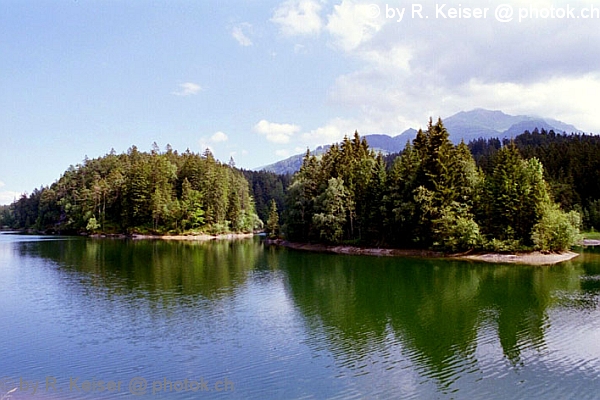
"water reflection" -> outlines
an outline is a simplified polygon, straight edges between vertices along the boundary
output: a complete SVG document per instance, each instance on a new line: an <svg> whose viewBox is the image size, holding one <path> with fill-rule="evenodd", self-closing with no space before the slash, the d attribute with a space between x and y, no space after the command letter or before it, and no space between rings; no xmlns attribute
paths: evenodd
<svg viewBox="0 0 600 400"><path fill-rule="evenodd" d="M443 392L450 393L456 380L468 374L481 373L482 359L490 356L476 349L498 341L503 354L514 369L524 365L523 352L543 352L545 348L545 334L551 326L548 310L564 301L556 293L569 293L579 300L579 306L595 309L598 299L598 281L594 279L581 279L582 276L597 276L598 265L575 263L567 263L553 267L508 266L424 260L411 260L311 255L299 257L294 255L286 259L290 295L306 317L308 325L314 328L322 326L332 352L337 355L340 364L355 370L368 369L363 361L364 357L379 354L384 364L391 345L396 344L420 373L435 380ZM594 301L581 301L590 295Z"/></svg>
<svg viewBox="0 0 600 400"><path fill-rule="evenodd" d="M175 242L71 239L35 240L19 238L0 248L0 268L4 274L0 287L0 321L9 327L0 334L0 344L9 343L19 351L9 352L5 344L0 370L12 378L24 374L43 379L48 370L61 376L76 375L120 379L143 375L150 378L200 376L214 381L226 376L237 384L236 398L593 398L600 381L600 306L600 252L589 251L577 260L552 267L509 266L428 260L323 255L266 247L258 240L198 242ZM11 318L8 311L28 318Z"/></svg>
<svg viewBox="0 0 600 400"><path fill-rule="evenodd" d="M141 294L159 294L163 297L170 295L201 295L207 299L231 293L247 279L248 272L256 267L262 247L259 241L255 240L194 242L192 241L168 242L157 240L143 240L71 239L55 242L41 241L20 243L18 249L21 256L36 256L55 261L63 272L79 273L90 279L90 285L108 288L112 292L129 292L133 290Z"/></svg>

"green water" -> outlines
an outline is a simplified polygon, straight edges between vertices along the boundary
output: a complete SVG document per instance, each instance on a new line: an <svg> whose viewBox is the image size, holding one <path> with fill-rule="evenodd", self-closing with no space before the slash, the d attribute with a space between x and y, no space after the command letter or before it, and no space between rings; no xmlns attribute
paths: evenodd
<svg viewBox="0 0 600 400"><path fill-rule="evenodd" d="M213 241L208 243L51 238L0 235L0 396L15 388L13 399L138 399L266 399L368 399L600 399L600 252L588 249L578 259L551 267L508 266L462 262L313 254L263 246L259 238L239 241Z"/></svg>

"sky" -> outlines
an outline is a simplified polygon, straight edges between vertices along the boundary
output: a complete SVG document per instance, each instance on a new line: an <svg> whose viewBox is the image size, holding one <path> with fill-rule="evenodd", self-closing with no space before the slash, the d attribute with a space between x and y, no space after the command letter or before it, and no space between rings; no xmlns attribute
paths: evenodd
<svg viewBox="0 0 600 400"><path fill-rule="evenodd" d="M239 168L253 169L324 144L340 141L345 135L383 133L395 136L407 129L426 126L429 117L444 117L478 108L559 119L589 133L600 132L598 113L600 86L600 1L459 1L439 2L386 0L248 0L244 1L190 0L0 0L0 204L8 204L25 192L54 183L69 166L116 151L121 154L133 145L148 152L155 141L162 150L169 144L176 150L202 153L207 147L224 163L232 157Z"/></svg>

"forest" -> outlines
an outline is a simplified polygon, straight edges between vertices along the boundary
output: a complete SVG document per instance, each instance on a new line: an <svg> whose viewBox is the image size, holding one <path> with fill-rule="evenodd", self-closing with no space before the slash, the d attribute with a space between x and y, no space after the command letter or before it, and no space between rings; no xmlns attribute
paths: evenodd
<svg viewBox="0 0 600 400"><path fill-rule="evenodd" d="M353 139L345 138L341 144L333 145L319 160L307 152L300 170L294 177L287 194L284 231L290 241L357 244L357 245L436 249L452 252L475 250L507 251L524 250L561 251L569 248L578 240L582 217L577 210L563 211L553 199L551 188L544 178L544 168L538 157L524 159L514 140L484 152L487 164L485 168L478 167L469 147L464 143L453 145L441 120L435 124L430 120L426 131L420 130L415 138L387 167L384 158L370 150L367 143L356 132Z"/></svg>
<svg viewBox="0 0 600 400"><path fill-rule="evenodd" d="M262 223L256 213L251 191L247 180L239 170L235 169L232 160L228 166L216 160L208 149L201 155L188 151L180 155L169 146L164 153L154 143L151 152L140 152L134 145L126 153L118 155L113 151L103 157L84 160L83 164L71 167L52 185L34 190L29 196L24 195L9 207L5 207L0 216L2 225L17 229L42 231L49 233L146 233L155 234L197 232L216 234L230 232L251 232L262 227Z"/></svg>
<svg viewBox="0 0 600 400"><path fill-rule="evenodd" d="M600 136L580 134L557 134L553 131L535 130L531 132L527 131L515 138L513 142L523 157L527 159L536 158L544 165L544 176L549 185L554 199L566 210L575 210L582 214L584 229L591 230L600 228ZM469 146L478 166L486 173L491 172L495 153L503 146L507 146L510 141L506 139L502 141L495 139L481 139L470 142Z"/></svg>
<svg viewBox="0 0 600 400"><path fill-rule="evenodd" d="M526 132L511 140L483 139L453 145L443 122L430 120L426 130L421 130L401 153L385 156L375 153L358 133L329 148L324 154L317 156L306 153L300 170L294 175L277 175L271 172L238 170L232 159L227 165L217 161L210 152L179 154L168 146L162 153L155 143L150 153L141 152L134 146L124 154L111 153L70 168L53 184L23 196L11 205L0 208L0 226L53 233L206 233L249 232L264 229L272 237L282 236L291 241L403 248L423 248L454 252L474 250L499 251L529 250L560 251L568 248L579 240L579 230L600 227L600 137L576 134L569 135L543 131Z"/></svg>

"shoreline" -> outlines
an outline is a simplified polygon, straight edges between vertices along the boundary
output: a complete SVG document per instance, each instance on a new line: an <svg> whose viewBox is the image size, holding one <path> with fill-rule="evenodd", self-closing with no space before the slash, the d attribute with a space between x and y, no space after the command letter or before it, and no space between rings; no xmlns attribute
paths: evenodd
<svg viewBox="0 0 600 400"><path fill-rule="evenodd" d="M581 243L582 246L592 247L596 246L600 246L600 240L592 239L584 239Z"/></svg>
<svg viewBox="0 0 600 400"><path fill-rule="evenodd" d="M97 234L89 235L90 238L99 238L103 239L108 238L142 240L156 240L179 241L200 241L223 240L248 239L253 237L255 233L228 233L230 234L208 235L210 234L188 235L153 235L143 234L121 235Z"/></svg>
<svg viewBox="0 0 600 400"><path fill-rule="evenodd" d="M353 246L346 246L342 245L334 246L319 244L294 243L281 240L268 240L264 243L299 250L334 254L355 255L365 255L385 257L399 257L440 259L485 262L490 263L531 265L535 266L552 265L571 260L579 256L580 254L570 251L559 253L545 253L537 252L504 254L496 253L458 254L450 254L429 250L413 250L381 248L365 248Z"/></svg>

